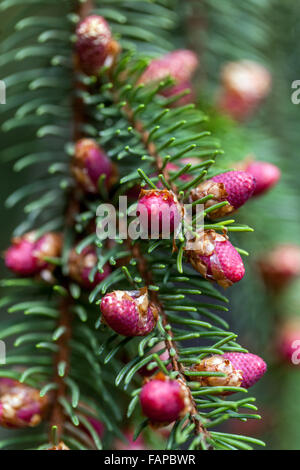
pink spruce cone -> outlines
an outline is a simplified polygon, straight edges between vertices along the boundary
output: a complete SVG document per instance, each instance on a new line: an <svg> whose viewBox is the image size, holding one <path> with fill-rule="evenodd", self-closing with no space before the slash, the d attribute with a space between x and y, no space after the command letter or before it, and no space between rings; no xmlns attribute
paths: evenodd
<svg viewBox="0 0 300 470"><path fill-rule="evenodd" d="M300 248L298 245L288 244L281 244L283 245L278 245L271 251L262 257L258 262L258 266L262 276L266 284L273 289L279 289L283 288L291 281L295 278L300 275Z"/></svg>
<svg viewBox="0 0 300 470"><path fill-rule="evenodd" d="M116 168L104 152L93 139L82 138L76 144L74 157L72 163L72 171L75 178L84 191L91 193L98 193L99 191L98 183L100 175L105 175L106 179L105 180L106 187L109 189L116 180Z"/></svg>
<svg viewBox="0 0 300 470"><path fill-rule="evenodd" d="M77 282L82 286L87 289L92 289L101 282L110 274L111 270L110 266L106 263L103 267L103 271L101 274L98 270L96 273L93 281L90 281L89 277L91 270L98 264L98 260L95 248L92 246L86 246L79 255L76 251L76 249L72 249L69 256L69 260L68 264L69 268L69 274L71 278Z"/></svg>
<svg viewBox="0 0 300 470"><path fill-rule="evenodd" d="M267 366L263 359L256 355L251 353L238 353L231 352L223 354L224 359L228 359L236 370L240 370L242 373L242 380L241 387L248 389L254 385L265 373L267 369Z"/></svg>
<svg viewBox="0 0 300 470"><path fill-rule="evenodd" d="M146 234L152 238L170 238L170 235L179 228L182 217L182 209L174 193L165 189L161 190L143 190L142 188L139 198L137 209L137 214L139 218L141 226Z"/></svg>
<svg viewBox="0 0 300 470"><path fill-rule="evenodd" d="M134 432L129 429L124 431L123 430L125 438L127 439L127 443L120 439L116 439L114 442L113 447L116 450L128 450L132 451L139 450L147 450L147 447L142 436L140 434L138 437L135 441L133 440L134 436Z"/></svg>
<svg viewBox="0 0 300 470"><path fill-rule="evenodd" d="M126 336L145 336L153 330L156 324L158 315L158 310L154 303L149 300L147 288L145 287L137 291L115 291L105 295L102 299L100 306L104 322L117 333Z"/></svg>
<svg viewBox="0 0 300 470"><path fill-rule="evenodd" d="M156 377L146 383L142 388L140 396L140 401L143 414L147 417L154 423L167 424L183 417L190 410L190 402L188 393L185 385L179 380L172 380L160 373Z"/></svg>
<svg viewBox="0 0 300 470"><path fill-rule="evenodd" d="M214 219L226 216L234 212L246 202L254 193L256 185L255 178L250 173L243 171L229 171L215 176L211 179L204 182L190 192L190 202L198 200L208 195L212 194L214 197L204 204L205 210L216 204L227 200L229 204L209 213L209 218Z"/></svg>
<svg viewBox="0 0 300 470"><path fill-rule="evenodd" d="M198 65L198 59L195 53L189 50L178 50L168 53L160 58L152 60L140 79L140 83L146 83L163 80L170 75L174 79L176 83L182 83L190 80L194 73Z"/></svg>
<svg viewBox="0 0 300 470"><path fill-rule="evenodd" d="M256 182L256 186L253 195L256 196L260 195L264 193L274 186L280 179L281 173L278 167L268 162L258 161L253 161L247 166L246 171L254 177Z"/></svg>
<svg viewBox="0 0 300 470"><path fill-rule="evenodd" d="M218 386L222 387L226 386L235 387L249 388L255 384L264 374L267 368L266 363L258 356L251 353L226 353L223 355L215 355L205 358L198 364L192 367L191 370L199 372L203 371L208 372L222 372L226 377L210 376L192 376L192 380L200 382L202 386ZM225 392L225 394L230 393L232 392Z"/></svg>
<svg viewBox="0 0 300 470"><path fill-rule="evenodd" d="M280 358L287 363L292 364L299 365L300 355L300 318L294 318L288 320L285 324L281 325L277 335L276 346L277 351Z"/></svg>
<svg viewBox="0 0 300 470"><path fill-rule="evenodd" d="M192 85L190 81L198 65L198 58L194 52L187 50L176 50L160 58L152 60L140 79L140 83L151 83L160 81L170 76L175 81L174 85L164 90L162 94L167 97L172 97L185 90L190 89L191 91L189 94L181 98L176 102L176 106L181 106L193 102L195 98Z"/></svg>
<svg viewBox="0 0 300 470"><path fill-rule="evenodd" d="M44 417L48 407L49 402L47 397L40 397L40 391L16 381L11 381L6 383L0 382L0 426L11 428L16 428L33 427L38 425Z"/></svg>
<svg viewBox="0 0 300 470"><path fill-rule="evenodd" d="M231 62L225 65L222 71L222 89L219 98L218 106L222 111L227 113L234 119L241 121L248 117L258 107L260 103L267 95L271 88L271 76L268 70L261 65L251 61L244 60L237 62Z"/></svg>
<svg viewBox="0 0 300 470"><path fill-rule="evenodd" d="M77 25L76 32L76 37L77 37L75 46L80 68L88 75L96 75L104 64L110 66L119 51L119 45L112 38L111 32L108 24L102 16L96 15L91 15L84 19Z"/></svg>
<svg viewBox="0 0 300 470"><path fill-rule="evenodd" d="M21 237L17 237L12 240L12 246L7 249L5 253L5 261L6 267L22 277L31 276L40 273L45 270L54 268L45 261L44 257L55 257L60 256L62 244L62 238L60 234L54 233L47 233L37 240L35 232L29 232Z"/></svg>
<svg viewBox="0 0 300 470"><path fill-rule="evenodd" d="M213 230L207 230L200 233L198 239L193 241L191 246L188 242L186 252L187 258L192 265L201 275L207 279L216 281L220 285L225 288L230 286L234 283L239 282L243 277L245 273L245 270L243 262L238 252L229 241L227 236L219 234Z"/></svg>

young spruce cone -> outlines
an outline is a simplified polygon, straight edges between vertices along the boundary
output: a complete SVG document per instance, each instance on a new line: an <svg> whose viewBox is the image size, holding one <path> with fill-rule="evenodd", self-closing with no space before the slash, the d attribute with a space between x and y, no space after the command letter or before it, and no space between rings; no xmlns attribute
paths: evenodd
<svg viewBox="0 0 300 470"><path fill-rule="evenodd" d="M200 382L202 386L221 386L240 387L248 389L256 383L264 374L267 368L266 363L258 356L251 353L226 353L223 355L215 355L204 359L190 370L200 372L221 372L225 374L225 377L211 376L193 376L193 380Z"/></svg>
<svg viewBox="0 0 300 470"><path fill-rule="evenodd" d="M62 243L62 238L60 234L54 233L47 233L37 240L35 232L29 232L21 237L15 237L12 241L12 246L7 249L5 253L5 261L6 267L14 272L15 274L26 277L35 275L48 270L50 271L54 268L43 258L48 257L56 257L60 256Z"/></svg>
<svg viewBox="0 0 300 470"><path fill-rule="evenodd" d="M8 428L18 428L33 427L38 425L44 417L48 407L49 402L47 397L40 397L40 391L14 380L2 378L0 380L0 426Z"/></svg>
<svg viewBox="0 0 300 470"><path fill-rule="evenodd" d="M214 197L204 204L204 208L207 209L216 204L227 200L229 204L209 213L209 218L214 219L224 217L231 214L244 204L253 194L255 190L256 184L254 177L250 174L244 171L230 171L216 176L211 179L204 182L190 192L190 203L212 194Z"/></svg>
<svg viewBox="0 0 300 470"><path fill-rule="evenodd" d="M143 414L149 418L153 423L168 424L184 416L190 410L190 401L186 387L180 380L172 380L160 373L152 379L147 382L143 387L140 396L140 401Z"/></svg>
<svg viewBox="0 0 300 470"><path fill-rule="evenodd" d="M78 59L79 65L82 71L88 75L97 75L103 65L111 66L120 49L118 43L113 40L109 26L103 17L98 15L91 15L84 19L77 25L76 32L76 42L75 47Z"/></svg>
<svg viewBox="0 0 300 470"><path fill-rule="evenodd" d="M154 303L150 301L147 288L145 287L137 291L122 291L118 290L107 294L103 297L100 306L104 322L117 333L126 336L145 336L153 330L156 324L158 316L158 309Z"/></svg>
<svg viewBox="0 0 300 470"><path fill-rule="evenodd" d="M242 279L245 273L245 270L243 262L238 252L229 241L227 236L219 234L213 230L208 230L199 233L199 239L193 242L193 247L185 252L188 260L192 265L201 275L207 279L213 280L223 287L228 287Z"/></svg>
<svg viewBox="0 0 300 470"><path fill-rule="evenodd" d="M75 248L70 251L68 264L69 268L69 276L83 287L87 289L92 289L106 278L110 274L111 270L109 265L105 264L103 267L103 271L101 274L98 270L95 274L92 282L89 277L91 272L98 262L96 251L93 246L88 246L83 249L80 254L77 253Z"/></svg>
<svg viewBox="0 0 300 470"><path fill-rule="evenodd" d="M74 156L71 167L73 175L80 186L85 192L94 194L99 193L99 189L98 182L101 175L105 175L105 181L104 183L108 189L115 183L117 176L116 168L105 153L93 139L82 138L76 143L75 148Z"/></svg>

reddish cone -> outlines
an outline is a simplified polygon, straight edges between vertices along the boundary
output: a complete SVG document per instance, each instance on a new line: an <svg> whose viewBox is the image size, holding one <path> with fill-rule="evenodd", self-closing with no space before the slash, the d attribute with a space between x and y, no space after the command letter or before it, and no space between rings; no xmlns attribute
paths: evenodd
<svg viewBox="0 0 300 470"><path fill-rule="evenodd" d="M91 193L98 193L99 191L98 182L101 175L105 175L105 184L108 189L116 181L116 172L115 167L104 152L93 139L88 139L84 138L79 140L76 144L74 157L72 163L72 171L75 178L84 191Z"/></svg>
<svg viewBox="0 0 300 470"><path fill-rule="evenodd" d="M217 372L221 372L226 375L225 377L211 376L193 376L192 379L198 381L204 386L221 386L240 387L248 389L256 383L264 374L267 368L266 364L259 356L249 353L226 353L223 355L215 355L204 359L198 364L191 369L192 371Z"/></svg>
<svg viewBox="0 0 300 470"><path fill-rule="evenodd" d="M110 274L111 270L109 265L105 264L103 267L103 272L97 271L94 277L93 281L90 281L89 276L92 269L97 265L98 261L97 255L94 246L89 246L84 248L80 254L76 253L76 249L72 249L69 256L69 273L70 277L84 287L88 289L92 289L106 278Z"/></svg>
<svg viewBox="0 0 300 470"><path fill-rule="evenodd" d="M175 104L177 106L181 106L193 102L195 98L192 85L190 81L198 65L198 58L192 51L186 50L178 50L167 54L160 58L153 60L152 61L143 74L140 79L140 83L145 83L158 82L170 76L175 81L175 85L169 87L161 92L163 96L172 97L183 91L190 89L190 93L179 99Z"/></svg>
<svg viewBox="0 0 300 470"><path fill-rule="evenodd" d="M255 196L260 195L264 193L274 186L280 179L281 173L278 167L272 164L267 162L258 161L254 161L247 166L246 171L254 177L256 181L256 186L253 195Z"/></svg>
<svg viewBox="0 0 300 470"><path fill-rule="evenodd" d="M110 65L119 51L119 46L112 38L111 32L108 24L103 17L96 15L91 15L80 22L77 27L76 32L77 39L76 42L76 50L79 61L80 68L88 75L96 75L103 65Z"/></svg>
<svg viewBox="0 0 300 470"><path fill-rule="evenodd" d="M190 80L194 73L198 65L198 59L195 53L189 50L176 50L160 58L152 60L150 64L140 78L140 83L146 83L163 80L169 76L173 78L177 84L181 84Z"/></svg>
<svg viewBox="0 0 300 470"><path fill-rule="evenodd" d="M137 214L141 225L145 233L152 238L169 238L172 233L180 226L182 210L175 195L172 191L165 190L142 190L140 194L137 210Z"/></svg>
<svg viewBox="0 0 300 470"><path fill-rule="evenodd" d="M300 361L300 318L295 318L293 319L289 319L286 324L280 326L277 337L276 343L276 347L279 357L284 361L292 365L299 365Z"/></svg>
<svg viewBox="0 0 300 470"><path fill-rule="evenodd" d="M258 266L262 276L266 284L273 289L280 289L286 286L291 280L300 275L300 246L289 244L278 245L271 251L262 257L258 262Z"/></svg>
<svg viewBox="0 0 300 470"><path fill-rule="evenodd" d="M15 273L22 276L31 276L39 273L44 270L54 268L45 261L44 257L58 257L61 251L62 241L61 235L54 233L47 233L37 240L35 232L30 232L20 237L17 237L12 240L12 245L5 253L5 263L7 267Z"/></svg>
<svg viewBox="0 0 300 470"><path fill-rule="evenodd" d="M44 416L48 406L48 397L40 397L40 391L16 381L7 381L3 382L1 379L0 386L0 426L17 429L17 428L32 427L36 426L40 423Z"/></svg>
<svg viewBox="0 0 300 470"><path fill-rule="evenodd" d="M143 414L149 418L154 423L170 423L184 416L188 412L190 405L189 397L185 386L178 380L172 380L160 373L156 377L145 384L142 389L140 396L140 401Z"/></svg>
<svg viewBox="0 0 300 470"><path fill-rule="evenodd" d="M238 353L230 352L223 355L224 358L229 360L235 369L241 371L243 377L241 387L248 389L254 385L265 373L267 369L267 366L263 359L256 355L251 353Z"/></svg>
<svg viewBox="0 0 300 470"><path fill-rule="evenodd" d="M211 206L224 201L229 201L228 205L209 213L209 217L212 219L223 217L232 213L244 204L253 194L255 190L256 184L254 177L245 171L230 171L213 177L213 178L202 183L190 192L190 198L191 202L198 200L208 195L212 194L214 197L204 204L205 209L210 208Z"/></svg>
<svg viewBox="0 0 300 470"><path fill-rule="evenodd" d="M193 246L188 244L187 247L186 254L189 261L192 265L201 275L207 279L213 280L223 287L227 287L241 280L245 273L243 262L238 252L228 240L226 236L218 234L213 230L207 230L200 233L200 238L193 242Z"/></svg>
<svg viewBox="0 0 300 470"><path fill-rule="evenodd" d="M218 107L224 112L228 114L234 119L241 121L248 117L258 106L262 100L269 93L271 86L271 76L268 70L261 65L255 62L243 60L239 62L232 62L225 65L222 71L222 88L220 93Z"/></svg>
<svg viewBox="0 0 300 470"><path fill-rule="evenodd" d="M156 306L149 300L147 288L143 288L138 291L115 291L105 295L102 299L100 306L104 321L106 323L117 333L126 336L145 336L153 330L157 321L158 311Z"/></svg>

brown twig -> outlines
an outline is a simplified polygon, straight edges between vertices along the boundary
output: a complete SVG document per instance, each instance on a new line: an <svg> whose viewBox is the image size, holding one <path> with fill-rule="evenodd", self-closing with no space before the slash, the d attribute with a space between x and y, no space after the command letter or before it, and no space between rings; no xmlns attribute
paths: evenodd
<svg viewBox="0 0 300 470"><path fill-rule="evenodd" d="M55 358L55 368L54 381L57 386L54 397L53 406L50 418L50 433L53 426L57 426L57 437L60 441L63 430L65 419L64 411L60 402L60 399L66 395L66 384L64 378L68 375L69 367L69 358L70 354L69 347L69 343L71 336L71 321L69 309L70 307L70 302L68 298L64 298L61 303L60 308L60 315L58 327L64 327L64 332L57 341L58 351ZM65 365L64 377L60 377L58 370L60 365Z"/></svg>
<svg viewBox="0 0 300 470"><path fill-rule="evenodd" d="M64 328L64 332L57 341L58 351L55 358L54 375L54 382L57 387L54 394L53 401L53 405L50 416L50 434L53 426L57 426L57 438L60 442L65 422L65 415L64 410L59 400L66 396L67 388L65 379L68 375L70 364L70 352L69 343L72 335L70 307L72 302L71 298L68 294L61 302L60 307L60 314L59 321L57 326ZM81 129L84 118L84 105L81 99L77 98L74 93L73 106L73 138L75 142L81 137ZM74 212L77 212L77 204L72 194L69 199L65 215L66 225L72 226L74 218ZM93 8L93 0L87 0L85 3L81 3L77 11L80 20L88 16ZM74 56L74 90L82 89L82 85L76 81L76 75L78 68L76 59ZM60 376L58 369L61 364L65 367L63 378Z"/></svg>

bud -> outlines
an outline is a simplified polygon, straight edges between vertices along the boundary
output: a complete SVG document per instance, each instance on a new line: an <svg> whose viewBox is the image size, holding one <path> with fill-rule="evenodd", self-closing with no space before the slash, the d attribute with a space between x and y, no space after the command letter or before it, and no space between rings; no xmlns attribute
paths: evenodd
<svg viewBox="0 0 300 470"><path fill-rule="evenodd" d="M173 192L165 189L161 190L143 190L142 188L139 198L137 209L137 213L142 227L145 233L147 233L150 238L167 238L179 228L182 217L182 208Z"/></svg>
<svg viewBox="0 0 300 470"><path fill-rule="evenodd" d="M181 380L172 380L160 373L156 377L146 383L142 388L140 396L140 401L143 414L147 417L154 423L167 424L183 417L189 412L191 405L187 388Z"/></svg>
<svg viewBox="0 0 300 470"><path fill-rule="evenodd" d="M256 186L253 195L256 196L260 195L266 192L274 186L280 179L281 173L278 167L270 163L261 161L253 161L247 166L246 171L254 177L256 182Z"/></svg>
<svg viewBox="0 0 300 470"><path fill-rule="evenodd" d="M189 94L181 98L176 102L176 106L181 106L193 102L195 98L193 91L193 87L190 81L198 65L198 58L194 52L187 50L177 50L167 54L160 58L152 60L138 82L148 84L146 83L158 82L165 79L170 76L175 82L175 84L162 91L162 96L171 97L187 89L192 90Z"/></svg>
<svg viewBox="0 0 300 470"><path fill-rule="evenodd" d="M284 361L292 365L292 364L299 365L300 357L300 318L294 318L288 320L285 324L281 325L279 330L277 334L276 347L279 357Z"/></svg>
<svg viewBox="0 0 300 470"><path fill-rule="evenodd" d="M242 381L243 377L241 370L236 370L231 362L222 355L215 355L204 359L198 364L197 364L191 368L191 371L200 372L215 372L222 373L226 375L225 377L215 376L191 376L192 380L201 383L201 386L209 387L218 386L224 386L237 387L241 386Z"/></svg>
<svg viewBox="0 0 300 470"><path fill-rule="evenodd" d="M9 428L16 428L33 427L38 425L44 417L49 403L47 397L40 397L40 391L16 381L3 382L1 379L0 384L0 425Z"/></svg>
<svg viewBox="0 0 300 470"><path fill-rule="evenodd" d="M98 264L98 260L95 248L92 246L86 246L79 255L74 248L70 251L68 264L69 268L69 276L83 287L87 289L92 289L102 282L111 272L110 266L106 263L103 267L103 271L101 274L98 270L94 276L94 280L90 281L89 277L91 270Z"/></svg>
<svg viewBox="0 0 300 470"><path fill-rule="evenodd" d="M268 70L261 65L251 61L244 60L237 62L231 62L225 65L222 71L222 87L218 105L220 109L228 114L234 119L241 121L248 117L259 105L269 92L271 88L271 76Z"/></svg>
<svg viewBox="0 0 300 470"><path fill-rule="evenodd" d="M267 369L267 366L263 359L256 355L251 353L240 353L228 352L223 355L224 358L229 360L233 366L237 370L241 370L243 377L241 387L248 389L254 385L265 373Z"/></svg>
<svg viewBox="0 0 300 470"><path fill-rule="evenodd" d="M283 288L293 279L300 275L300 246L289 244L281 244L283 245L278 245L271 251L260 258L258 265L260 272L267 286L275 290Z"/></svg>
<svg viewBox="0 0 300 470"><path fill-rule="evenodd" d="M147 287L144 287L137 291L122 291L118 290L105 295L102 299L100 306L104 321L112 329L119 334L126 336L145 336L153 330L156 324L158 316L158 309L156 305L149 300Z"/></svg>
<svg viewBox="0 0 300 470"><path fill-rule="evenodd" d="M209 218L214 219L224 217L231 214L244 204L253 194L255 190L256 184L254 177L250 174L244 171L230 171L213 177L213 178L202 183L196 188L191 190L190 195L190 202L193 202L209 195L215 196L204 204L205 210L216 204L227 200L229 204L209 213Z"/></svg>
<svg viewBox="0 0 300 470"><path fill-rule="evenodd" d="M108 24L102 16L96 15L91 15L84 19L77 25L76 32L76 44L75 46L80 67L87 75L96 75L104 65L110 66L114 60L120 49L118 44L112 38L111 32Z"/></svg>
<svg viewBox="0 0 300 470"><path fill-rule="evenodd" d="M39 273L44 270L48 269L50 270L54 267L45 261L45 257L56 257L60 256L62 244L62 238L60 234L52 233L47 233L37 240L35 232L30 232L20 237L15 237L12 241L12 245L5 253L5 266L15 273L22 276L31 276Z"/></svg>
<svg viewBox="0 0 300 470"><path fill-rule="evenodd" d="M191 368L192 371L202 372L220 372L226 375L225 377L211 376L193 376L193 380L200 382L202 386L221 386L240 387L248 389L256 383L264 374L267 368L266 364L259 356L249 353L226 353L223 355L216 355L203 359L202 361Z"/></svg>
<svg viewBox="0 0 300 470"><path fill-rule="evenodd" d="M93 139L82 138L76 144L74 157L72 163L72 172L79 185L83 188L83 190L89 193L98 193L99 191L98 182L101 175L106 175L105 184L108 189L114 184L117 178L116 168L104 152Z"/></svg>
<svg viewBox="0 0 300 470"><path fill-rule="evenodd" d="M241 280L245 274L245 270L242 259L237 251L229 241L227 236L216 233L214 230L208 230L199 233L199 238L193 242L194 246L192 250L186 250L186 253L188 260L192 265L201 275L207 279L216 281L220 285L225 288Z"/></svg>
<svg viewBox="0 0 300 470"><path fill-rule="evenodd" d="M62 451L71 450L62 442L61 442L57 445L54 445L54 446L48 449L45 450L48 450Z"/></svg>
<svg viewBox="0 0 300 470"><path fill-rule="evenodd" d="M160 58L152 60L151 62L142 75L140 79L140 83L149 83L163 80L169 76L173 78L177 84L189 81L193 75L198 65L198 59L195 53L189 50L176 50L165 55Z"/></svg>

